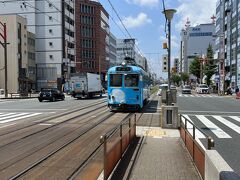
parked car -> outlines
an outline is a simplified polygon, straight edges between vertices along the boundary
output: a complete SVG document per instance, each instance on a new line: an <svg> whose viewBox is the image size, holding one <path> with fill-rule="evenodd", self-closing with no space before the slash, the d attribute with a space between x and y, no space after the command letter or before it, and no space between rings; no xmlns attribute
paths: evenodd
<svg viewBox="0 0 240 180"><path fill-rule="evenodd" d="M42 102L44 100L48 100L53 102L58 99L63 100L65 99L65 97L64 93L60 91L56 88L42 88L39 94L38 98L39 102Z"/></svg>
<svg viewBox="0 0 240 180"><path fill-rule="evenodd" d="M182 88L182 94L191 94L191 86L189 85L184 85Z"/></svg>
<svg viewBox="0 0 240 180"><path fill-rule="evenodd" d="M200 94L202 93L203 94L208 94L209 92L209 87L205 84L199 84L196 88L196 92Z"/></svg>

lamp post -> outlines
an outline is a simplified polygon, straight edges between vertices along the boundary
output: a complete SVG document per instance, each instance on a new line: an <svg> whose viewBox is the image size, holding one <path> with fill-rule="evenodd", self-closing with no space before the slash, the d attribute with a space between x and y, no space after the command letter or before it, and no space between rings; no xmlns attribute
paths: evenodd
<svg viewBox="0 0 240 180"><path fill-rule="evenodd" d="M7 40L7 32L6 23L4 23L0 22L0 24L3 28L3 35L0 31L0 36L2 37L4 41L3 44L0 40L0 44L3 46L4 50L4 60L5 76L5 95L6 99L8 97L8 93L7 80L8 79L7 76L7 43L8 45Z"/></svg>
<svg viewBox="0 0 240 180"><path fill-rule="evenodd" d="M176 10L174 9L166 9L161 13L165 14L165 18L167 19L168 23L168 84L167 101L167 105L170 105L171 104L170 99L170 93L171 77L170 71L171 61L171 21L173 17L174 13L176 13Z"/></svg>

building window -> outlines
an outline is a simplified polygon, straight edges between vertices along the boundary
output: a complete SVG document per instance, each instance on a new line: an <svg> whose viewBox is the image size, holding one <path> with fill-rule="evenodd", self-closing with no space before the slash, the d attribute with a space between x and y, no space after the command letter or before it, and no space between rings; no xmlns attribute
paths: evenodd
<svg viewBox="0 0 240 180"><path fill-rule="evenodd" d="M52 42L51 42L49 42L49 46L51 46L52 48L53 44Z"/></svg>
<svg viewBox="0 0 240 180"><path fill-rule="evenodd" d="M53 55L49 55L49 58L52 59L53 59Z"/></svg>
<svg viewBox="0 0 240 180"><path fill-rule="evenodd" d="M52 16L49 16L49 20L51 21L52 20Z"/></svg>
<svg viewBox="0 0 240 180"><path fill-rule="evenodd" d="M50 3L49 2L49 7L52 8L52 4Z"/></svg>
<svg viewBox="0 0 240 180"><path fill-rule="evenodd" d="M49 33L52 33L52 29L49 29Z"/></svg>

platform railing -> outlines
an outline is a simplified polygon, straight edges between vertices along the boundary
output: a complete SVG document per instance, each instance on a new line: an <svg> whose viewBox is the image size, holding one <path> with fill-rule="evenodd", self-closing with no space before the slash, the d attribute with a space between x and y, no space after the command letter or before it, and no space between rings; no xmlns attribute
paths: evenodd
<svg viewBox="0 0 240 180"><path fill-rule="evenodd" d="M118 125L115 128L108 132L104 135L100 137L100 141L104 146L104 180L108 178L119 161L123 156L124 153L130 144L133 139L136 138L136 113L125 119Z"/></svg>
<svg viewBox="0 0 240 180"><path fill-rule="evenodd" d="M209 150L211 150L214 146L214 141L212 137L208 135L195 125L191 121L191 120L187 118L180 114L180 134L182 139L192 158L202 178L204 179L205 171L205 152L206 148ZM197 137L196 139L196 133L201 134L207 139L207 145L203 145Z"/></svg>

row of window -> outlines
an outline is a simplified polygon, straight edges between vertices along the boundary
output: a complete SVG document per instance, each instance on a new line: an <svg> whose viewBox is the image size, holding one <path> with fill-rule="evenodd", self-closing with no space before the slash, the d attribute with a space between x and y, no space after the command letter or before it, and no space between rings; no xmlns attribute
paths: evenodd
<svg viewBox="0 0 240 180"><path fill-rule="evenodd" d="M28 45L35 46L35 40L31 38L28 38Z"/></svg>
<svg viewBox="0 0 240 180"><path fill-rule="evenodd" d="M199 33L190 33L190 37L201 36L212 36L212 32L203 32Z"/></svg>
<svg viewBox="0 0 240 180"><path fill-rule="evenodd" d="M139 79L139 75L137 74L126 74L128 75L124 75L124 83L124 87L138 87ZM121 74L110 74L110 86L113 87L122 87L122 83L123 79L122 77L123 75Z"/></svg>
<svg viewBox="0 0 240 180"><path fill-rule="evenodd" d="M81 52L81 56L80 54L81 58L93 59L96 58L96 52L94 51L82 50Z"/></svg>
<svg viewBox="0 0 240 180"><path fill-rule="evenodd" d="M32 60L35 60L35 53L29 52L28 53L28 58Z"/></svg>
<svg viewBox="0 0 240 180"><path fill-rule="evenodd" d="M81 63L80 67L81 65L81 68L88 69L95 69L96 67L96 62L94 61L83 61L85 62Z"/></svg>
<svg viewBox="0 0 240 180"><path fill-rule="evenodd" d="M65 8L70 12L73 14L74 14L74 8L73 8L68 4L65 2Z"/></svg>
<svg viewBox="0 0 240 180"><path fill-rule="evenodd" d="M69 36L74 38L74 32L70 30L65 28L65 34L69 35Z"/></svg>
<svg viewBox="0 0 240 180"><path fill-rule="evenodd" d="M73 26L74 26L74 20L73 20L69 17L65 15L65 21Z"/></svg>
<svg viewBox="0 0 240 180"><path fill-rule="evenodd" d="M81 30L81 36L84 37L94 37L95 31L93 28L87 27L82 27Z"/></svg>
<svg viewBox="0 0 240 180"><path fill-rule="evenodd" d="M95 18L94 17L86 16L81 16L80 20L81 24L94 25L95 23Z"/></svg>
<svg viewBox="0 0 240 180"><path fill-rule="evenodd" d="M81 39L81 47L84 48L95 48L96 46L96 45L95 41L88 39Z"/></svg>
<svg viewBox="0 0 240 180"><path fill-rule="evenodd" d="M82 13L91 14L95 14L95 7L90 6L82 4L80 6L80 12Z"/></svg>

